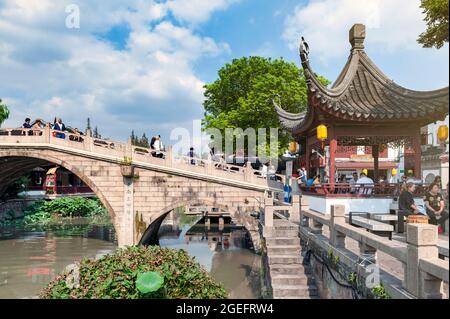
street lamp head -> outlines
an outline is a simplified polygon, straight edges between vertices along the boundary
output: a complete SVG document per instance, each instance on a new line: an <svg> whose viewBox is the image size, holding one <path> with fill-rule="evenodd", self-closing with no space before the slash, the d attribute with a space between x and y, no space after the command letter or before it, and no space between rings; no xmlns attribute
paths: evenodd
<svg viewBox="0 0 450 319"><path fill-rule="evenodd" d="M327 139L328 137L327 131L327 127L325 125L321 124L317 127L317 139L321 141L323 141Z"/></svg>
<svg viewBox="0 0 450 319"><path fill-rule="evenodd" d="M440 125L437 132L437 137L440 142L443 143L448 139L448 127L445 125Z"/></svg>

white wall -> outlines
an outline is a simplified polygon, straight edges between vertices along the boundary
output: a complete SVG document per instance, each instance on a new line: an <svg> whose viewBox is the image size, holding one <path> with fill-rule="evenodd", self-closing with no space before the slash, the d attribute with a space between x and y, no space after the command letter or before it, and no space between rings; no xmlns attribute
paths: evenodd
<svg viewBox="0 0 450 319"><path fill-rule="evenodd" d="M328 198L317 196L303 195L304 198L308 199L309 203L310 209L324 214L330 214L331 209L331 205L344 205L346 213L350 211L354 212L385 213L389 213L390 208L390 204L393 202L392 198ZM416 198L415 201L417 205L424 205L422 198Z"/></svg>

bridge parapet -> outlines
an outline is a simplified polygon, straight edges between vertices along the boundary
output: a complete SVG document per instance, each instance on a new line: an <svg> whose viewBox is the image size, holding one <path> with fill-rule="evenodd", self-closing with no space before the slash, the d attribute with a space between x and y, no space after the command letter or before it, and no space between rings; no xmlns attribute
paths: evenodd
<svg viewBox="0 0 450 319"><path fill-rule="evenodd" d="M142 163L155 165L200 174L239 181L263 186L268 184L266 178L262 176L258 170L254 170L248 162L246 166L241 166L230 164L225 161L215 161L208 159L173 154L171 146L167 151L159 152L159 157L155 156L155 150L148 148L132 145L130 139L127 143L92 137L89 135L83 135L67 132L55 131L48 126L42 129L4 128L0 129L0 145L15 147L32 145L37 146L53 146L70 150L75 150L113 158L117 161L126 163L128 165L136 165ZM282 183L284 176L276 175L276 178Z"/></svg>

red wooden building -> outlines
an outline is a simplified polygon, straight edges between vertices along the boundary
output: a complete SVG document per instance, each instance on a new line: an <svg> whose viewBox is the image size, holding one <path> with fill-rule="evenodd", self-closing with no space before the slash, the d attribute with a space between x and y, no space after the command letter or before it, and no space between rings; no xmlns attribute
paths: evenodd
<svg viewBox="0 0 450 319"><path fill-rule="evenodd" d="M380 169L391 169L395 163L380 162L380 158L385 157L387 147L404 146L409 159L407 165L411 165L415 178L421 178L421 127L445 118L448 113L449 95L449 87L431 91L415 91L399 86L391 80L373 63L364 50L365 26L361 24L356 24L350 29L349 36L351 47L350 56L339 76L331 87L326 87L318 80L309 63L307 46L301 44L300 55L308 90L308 105L304 112L294 114L285 111L274 101L275 107L283 126L291 132L301 147L300 160L309 172L327 165L328 176L333 177L338 168L336 158L341 157L348 157L356 153L357 147L364 147L373 158L360 164L356 162L346 165L360 165L373 170L374 181L379 181ZM327 126L328 138L322 142L316 137L317 128L320 124ZM325 154L322 145L328 146L329 154L324 161L316 153ZM329 178L330 185L335 183L334 178Z"/></svg>

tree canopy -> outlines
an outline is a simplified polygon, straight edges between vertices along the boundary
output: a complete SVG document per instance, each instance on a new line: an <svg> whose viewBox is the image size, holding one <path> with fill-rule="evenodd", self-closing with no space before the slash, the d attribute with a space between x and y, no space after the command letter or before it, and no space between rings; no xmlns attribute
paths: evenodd
<svg viewBox="0 0 450 319"><path fill-rule="evenodd" d="M0 99L0 125L7 119L8 119L10 113L8 108L6 104L2 103L2 99Z"/></svg>
<svg viewBox="0 0 450 319"><path fill-rule="evenodd" d="M144 132L141 138L135 135L135 133L133 129L130 136L132 145L147 148L151 147L150 146L150 142L148 138Z"/></svg>
<svg viewBox="0 0 450 319"><path fill-rule="evenodd" d="M421 6L419 6L423 9L423 13L426 15L424 20L426 21L427 25L427 30L420 35L418 39L418 43L422 44L424 47L428 48L432 47L441 48L444 44L449 42L449 0L421 0Z"/></svg>
<svg viewBox="0 0 450 319"><path fill-rule="evenodd" d="M240 128L244 130L248 128L254 128L257 132L257 128L280 128L280 123L272 102L274 96L279 94L282 106L288 112L299 112L305 109L307 105L307 90L306 81L302 71L293 63L286 62L282 59L275 59L253 56L233 60L218 71L218 79L212 83L205 85L205 99L203 104L205 111L203 129L214 128L219 129L224 137L225 128ZM279 130L279 152L282 152L292 137L284 130ZM319 77L324 84L328 84L328 80ZM269 143L269 136L267 136L267 143Z"/></svg>

